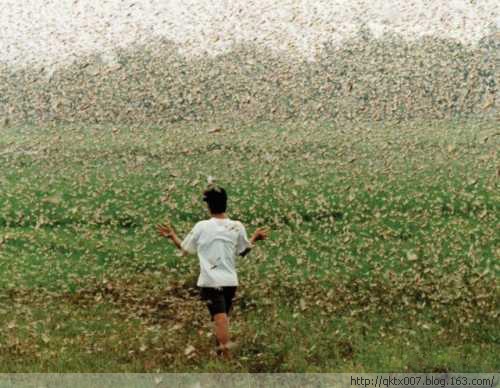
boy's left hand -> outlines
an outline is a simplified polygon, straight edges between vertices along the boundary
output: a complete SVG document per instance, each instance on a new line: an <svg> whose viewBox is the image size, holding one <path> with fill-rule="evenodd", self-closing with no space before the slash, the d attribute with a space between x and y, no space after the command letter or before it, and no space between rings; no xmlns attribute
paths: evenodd
<svg viewBox="0 0 500 388"><path fill-rule="evenodd" d="M175 232L172 227L168 224L162 224L164 225L158 224L157 226L157 230L160 236L168 238L172 238L175 234Z"/></svg>

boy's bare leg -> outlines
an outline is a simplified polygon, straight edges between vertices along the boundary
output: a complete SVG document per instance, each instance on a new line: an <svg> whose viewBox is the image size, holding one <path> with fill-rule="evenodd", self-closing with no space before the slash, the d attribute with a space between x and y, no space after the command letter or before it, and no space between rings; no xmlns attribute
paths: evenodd
<svg viewBox="0 0 500 388"><path fill-rule="evenodd" d="M214 315L215 334L217 341L219 344L223 354L225 357L229 357L229 351L228 347L229 341L229 321L228 317L226 313L220 313Z"/></svg>

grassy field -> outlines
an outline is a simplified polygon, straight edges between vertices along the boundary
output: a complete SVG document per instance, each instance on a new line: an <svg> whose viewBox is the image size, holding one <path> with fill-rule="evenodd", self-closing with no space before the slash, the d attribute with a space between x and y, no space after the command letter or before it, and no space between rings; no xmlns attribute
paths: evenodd
<svg viewBox="0 0 500 388"><path fill-rule="evenodd" d="M175 371L292 372L499 371L500 363L499 289L500 225L500 133L496 121L437 121L342 128L322 123L292 123L239 127L187 126L131 129L100 126L52 128L17 127L0 130L0 372L134 372ZM271 238L238 263L241 283L231 325L237 347L234 360L225 363L215 357L208 312L196 296L197 259L176 256L173 247L156 235L155 224L169 218L182 237L196 221L207 217L200 197L208 175L213 175L230 193L230 216L245 223L250 234L257 225L271 228Z"/></svg>

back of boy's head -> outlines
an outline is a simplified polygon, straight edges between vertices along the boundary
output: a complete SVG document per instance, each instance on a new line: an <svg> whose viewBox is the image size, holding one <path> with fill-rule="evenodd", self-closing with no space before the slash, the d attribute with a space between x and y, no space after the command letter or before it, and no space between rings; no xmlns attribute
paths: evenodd
<svg viewBox="0 0 500 388"><path fill-rule="evenodd" d="M212 214L218 214L226 212L227 204L227 196L226 191L222 188L214 185L210 185L203 193L203 199L208 205L209 209Z"/></svg>

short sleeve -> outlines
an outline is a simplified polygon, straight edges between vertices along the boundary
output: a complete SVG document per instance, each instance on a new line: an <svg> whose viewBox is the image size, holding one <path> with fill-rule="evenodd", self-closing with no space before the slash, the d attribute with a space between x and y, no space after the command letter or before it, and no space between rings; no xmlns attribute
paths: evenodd
<svg viewBox="0 0 500 388"><path fill-rule="evenodd" d="M181 248L185 251L190 254L195 254L197 253L198 243L200 232L200 225L198 222L193 228L186 236L182 242L181 244Z"/></svg>
<svg viewBox="0 0 500 388"><path fill-rule="evenodd" d="M237 248L237 252L239 255L251 248L251 244L249 240L248 239L245 227L240 222L239 234L238 232Z"/></svg>

